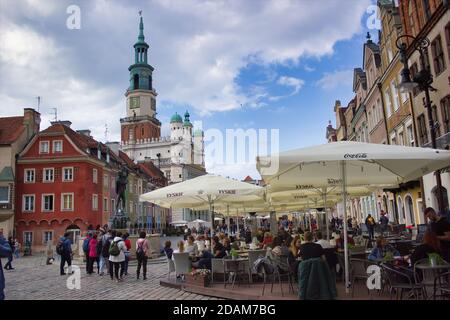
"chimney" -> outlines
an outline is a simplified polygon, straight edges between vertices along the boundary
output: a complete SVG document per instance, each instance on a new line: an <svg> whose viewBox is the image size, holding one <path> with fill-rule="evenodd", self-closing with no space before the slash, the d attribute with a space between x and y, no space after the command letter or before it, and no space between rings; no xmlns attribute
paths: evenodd
<svg viewBox="0 0 450 320"><path fill-rule="evenodd" d="M65 120L62 120L58 121L53 121L52 120L51 125L60 124L64 125L65 126L70 128L70 127L72 123L71 121Z"/></svg>
<svg viewBox="0 0 450 320"><path fill-rule="evenodd" d="M91 131L87 129L83 130L77 130L76 132L86 136L88 137L92 137L91 135Z"/></svg>
<svg viewBox="0 0 450 320"><path fill-rule="evenodd" d="M40 113L31 108L24 108L24 124L26 128L27 132L27 138L28 140L35 134L39 132L41 119L40 118Z"/></svg>
<svg viewBox="0 0 450 320"><path fill-rule="evenodd" d="M337 100L335 101L334 112L338 111L336 110L341 107L341 102L340 100Z"/></svg>

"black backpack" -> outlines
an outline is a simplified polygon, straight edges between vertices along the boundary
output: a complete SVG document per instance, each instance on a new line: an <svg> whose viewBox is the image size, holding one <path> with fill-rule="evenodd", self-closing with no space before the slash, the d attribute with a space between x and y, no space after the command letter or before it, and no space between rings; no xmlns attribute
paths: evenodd
<svg viewBox="0 0 450 320"><path fill-rule="evenodd" d="M63 255L65 250L64 249L64 244L62 240L59 240L57 245L56 247L56 251L58 255Z"/></svg>
<svg viewBox="0 0 450 320"><path fill-rule="evenodd" d="M143 246L145 241L146 240L142 241L140 245L138 245L136 251L136 255L137 259L141 259L143 258L145 254L143 248Z"/></svg>
<svg viewBox="0 0 450 320"><path fill-rule="evenodd" d="M110 255L109 252L111 240L110 238L106 239L102 239L105 241L101 241L102 245L102 249L101 253L103 257L107 258Z"/></svg>
<svg viewBox="0 0 450 320"><path fill-rule="evenodd" d="M97 257L100 257L102 254L103 248L103 244L100 238L100 241L97 242L96 249Z"/></svg>

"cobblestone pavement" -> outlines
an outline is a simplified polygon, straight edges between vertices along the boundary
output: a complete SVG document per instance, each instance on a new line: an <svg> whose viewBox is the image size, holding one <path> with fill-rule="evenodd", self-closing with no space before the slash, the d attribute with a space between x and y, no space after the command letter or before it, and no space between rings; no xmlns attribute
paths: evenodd
<svg viewBox="0 0 450 320"><path fill-rule="evenodd" d="M14 270L4 270L6 285L5 292L6 300L113 300L143 300L216 300L216 298L193 294L176 289L159 286L159 281L167 276L167 266L162 260L155 263L149 263L147 272L148 276L147 280L136 280L136 265L130 262L129 271L123 282L117 283L111 280L109 275L99 276L98 274L86 275L84 264L81 264L81 260L75 260L73 264L80 266L81 272L80 289L68 289L67 283L70 276L59 276L59 261L57 260L51 265L45 265L45 257L22 257L13 261Z"/></svg>

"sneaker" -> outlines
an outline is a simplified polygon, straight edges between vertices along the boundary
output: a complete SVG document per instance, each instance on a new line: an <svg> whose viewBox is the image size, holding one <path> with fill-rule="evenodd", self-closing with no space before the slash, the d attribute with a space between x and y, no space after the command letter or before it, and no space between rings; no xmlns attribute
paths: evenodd
<svg viewBox="0 0 450 320"><path fill-rule="evenodd" d="M61 276L66 275L66 273L60 273Z"/></svg>

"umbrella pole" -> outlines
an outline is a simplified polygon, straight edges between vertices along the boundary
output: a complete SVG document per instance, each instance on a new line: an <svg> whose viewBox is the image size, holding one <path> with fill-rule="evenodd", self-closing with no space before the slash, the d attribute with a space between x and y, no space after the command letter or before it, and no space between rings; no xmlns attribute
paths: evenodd
<svg viewBox="0 0 450 320"><path fill-rule="evenodd" d="M230 219L229 210L229 206L227 203L227 229L229 237L231 235L230 230L231 230L230 227Z"/></svg>
<svg viewBox="0 0 450 320"><path fill-rule="evenodd" d="M236 225L237 231L236 229L237 234L240 234L239 223L238 209L236 209Z"/></svg>
<svg viewBox="0 0 450 320"><path fill-rule="evenodd" d="M323 193L324 203L325 216L326 222L326 234L328 242L330 240L329 229L329 221L327 211L327 193L326 191Z"/></svg>
<svg viewBox="0 0 450 320"><path fill-rule="evenodd" d="M209 205L209 209L211 218L211 228L210 232L211 238L213 237L214 233L214 214L212 208L212 201L210 196L208 196Z"/></svg>
<svg viewBox="0 0 450 320"><path fill-rule="evenodd" d="M342 195L344 206L344 224L343 222L344 228L344 246L345 274L345 288L347 295L349 292L349 262L348 257L347 236L347 213L346 204L347 200L346 187L346 165L345 161L341 161L342 177Z"/></svg>

